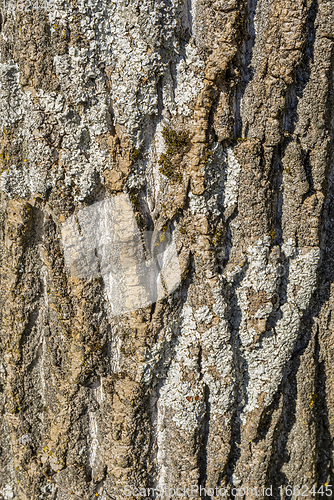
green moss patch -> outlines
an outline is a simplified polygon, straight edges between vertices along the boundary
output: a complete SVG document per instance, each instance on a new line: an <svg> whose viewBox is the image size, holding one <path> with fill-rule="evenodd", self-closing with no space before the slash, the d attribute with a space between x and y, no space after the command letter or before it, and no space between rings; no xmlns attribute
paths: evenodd
<svg viewBox="0 0 334 500"><path fill-rule="evenodd" d="M190 138L186 132L177 132L164 126L162 133L167 148L166 153L162 153L158 162L160 166L159 171L169 179L175 182L182 182L182 174L180 170L181 163L183 159L184 154L190 150Z"/></svg>

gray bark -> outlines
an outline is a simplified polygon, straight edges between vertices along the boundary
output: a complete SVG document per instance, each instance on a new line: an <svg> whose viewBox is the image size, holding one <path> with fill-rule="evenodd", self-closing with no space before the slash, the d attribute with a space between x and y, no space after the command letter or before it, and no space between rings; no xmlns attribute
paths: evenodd
<svg viewBox="0 0 334 500"><path fill-rule="evenodd" d="M333 498L325 486L334 484L333 457L334 410L333 389L333 218L333 89L334 3L323 0L214 0L177 0L161 2L146 0L77 0L38 4L2 1L0 41L0 254L1 298L0 389L0 495L5 499L120 499L146 496L170 499L176 487L180 498L243 498L248 500L270 495L275 499L285 498L285 486L303 487L307 498Z"/></svg>

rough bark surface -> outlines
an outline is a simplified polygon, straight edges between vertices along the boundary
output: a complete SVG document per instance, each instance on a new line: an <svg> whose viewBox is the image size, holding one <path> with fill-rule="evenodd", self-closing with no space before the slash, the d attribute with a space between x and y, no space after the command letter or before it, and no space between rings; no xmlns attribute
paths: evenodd
<svg viewBox="0 0 334 500"><path fill-rule="evenodd" d="M273 499L281 498L279 485L306 485L309 489L333 483L334 391L333 383L334 275L333 96L334 2L323 0L163 0L81 0L45 2L37 7L27 2L2 2L0 42L0 143L1 147L0 238L1 313L0 376L0 499L125 499L125 488L165 488L164 499L172 498L168 488L196 485L208 488L206 499L220 499L217 487L226 489L226 498L235 498L235 488L244 488L246 500L255 499L249 488L273 487ZM115 293L98 253L110 235L107 208L116 205L133 214L120 225L161 239L170 233L180 268L180 283L151 304L149 299L131 309L131 300L114 304ZM137 276L130 272L128 285L137 286ZM65 228L72 228L73 241L69 246ZM80 220L93 220L93 224L80 228ZM88 245L84 230L93 235Z"/></svg>

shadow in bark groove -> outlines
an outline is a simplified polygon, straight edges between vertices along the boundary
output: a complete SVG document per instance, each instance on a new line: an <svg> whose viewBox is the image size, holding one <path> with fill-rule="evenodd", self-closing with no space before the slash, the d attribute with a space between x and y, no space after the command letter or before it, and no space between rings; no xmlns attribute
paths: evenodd
<svg viewBox="0 0 334 500"><path fill-rule="evenodd" d="M241 424L240 415L247 404L248 366L246 361L241 354L240 345L239 330L241 322L241 310L238 304L238 298L236 292L242 281L248 268L248 261L243 266L241 270L236 276L233 285L229 287L230 301L230 309L235 312L234 317L234 322L232 317L231 322L232 327L230 341L232 347L233 357L233 368L235 376L235 388L233 408L231 423L231 427L230 450L225 471L222 476L226 476L229 484L233 485L233 474L238 460L241 454L238 446L241 442Z"/></svg>
<svg viewBox="0 0 334 500"><path fill-rule="evenodd" d="M252 81L255 71L250 65L252 60L254 43L255 43L255 26L254 21L258 0L248 0L248 16L246 20L246 26L245 30L248 35L247 40L244 40L242 46L240 54L239 52L240 63L239 67L242 69L241 82L237 85L236 89L234 106L235 122L234 131L235 137L241 137L242 131L242 121L240 111L241 102L245 91L248 84Z"/></svg>
<svg viewBox="0 0 334 500"><path fill-rule="evenodd" d="M275 329L278 321L282 318L282 314L281 309L283 305L287 302L287 289L289 281L290 258L287 258L285 267L283 264L279 264L283 269L283 273L281 281L277 290L278 299L279 303L279 309L270 313L269 317L267 318L265 331L261 334L258 341L259 343L259 347L262 348L262 342L264 338L272 337L273 333L276 337L276 331Z"/></svg>
<svg viewBox="0 0 334 500"><path fill-rule="evenodd" d="M313 0L308 13L307 27L308 31L305 45L306 49L303 57L295 72L297 82L289 87L286 97L286 104L283 119L283 125L289 133L293 133L298 121L297 107L299 99L303 98L303 93L306 86L309 81L311 72L311 62L313 62L314 55L315 33L315 23L318 10L318 0Z"/></svg>
<svg viewBox="0 0 334 500"><path fill-rule="evenodd" d="M304 312L301 322L300 333L295 343L292 357L285 371L282 384L283 398L283 406L281 415L275 431L271 452L272 457L267 475L267 486L273 485L273 491L278 492L278 487L287 483L288 479L282 470L283 465L289 460L287 449L289 436L295 422L297 394L297 375L301 362L301 358L307 349L312 338L312 334L316 327L315 350L314 355L316 367L316 393L321 395L315 405L314 422L316 426L317 455L317 484L319 488L326 481L325 475L331 473L331 481L333 481L333 466L331 457L333 453L333 443L330 436L329 429L325 390L326 376L324 363L319 361L319 354L318 327L313 319L318 317L324 304L329 300L330 296L331 285L334 281L333 243L331 248L327 248L319 265L318 285L312 296L309 308ZM328 199L333 199L334 191L332 186L332 192L328 194Z"/></svg>
<svg viewBox="0 0 334 500"><path fill-rule="evenodd" d="M308 13L307 26L308 32L305 45L306 49L303 57L295 72L295 83L289 86L286 93L285 102L285 109L283 110L282 125L289 135L283 139L283 143L278 145L274 156L274 162L277 166L276 179L273 179L277 187L277 196L274 194L276 190L273 191L274 202L273 205L273 221L276 233L275 242L280 245L283 243L282 216L283 195L281 187L283 182L282 166L282 162L287 146L294 140L291 136L294 132L299 118L297 112L298 100L303 97L304 90L310 79L311 70L310 66L314 56L315 30L315 23L318 10L318 0L313 0ZM311 188L313 184L312 177L309 166L307 152L305 156L304 166L307 178Z"/></svg>
<svg viewBox="0 0 334 500"><path fill-rule="evenodd" d="M167 379L172 362L175 358L180 334L180 325L178 325L172 335L171 341L166 341L164 346L161 349L161 355L154 366L152 362L152 373L156 374L150 382L147 389L146 418L142 418L142 425L148 428L149 439L152 444L147 450L147 460L155 464L154 468L150 472L145 479L145 488L156 488L159 471L157 464L157 454L159 450L157 441L158 431L158 408L157 404L160 397L160 391ZM175 314L174 318L179 318L183 306L187 300L187 289L183 288L179 298L174 306ZM193 256L191 255L189 266L190 272L187 281L192 279ZM168 364L165 363L165 358L167 351L169 360ZM140 445L136 451L142 454ZM141 417L139 411L139 419Z"/></svg>
<svg viewBox="0 0 334 500"><path fill-rule="evenodd" d="M326 384L326 376L324 363L319 361L319 328L314 319L318 317L324 304L329 300L331 284L334 280L333 272L334 266L333 257L333 244L330 249L323 244L326 250L322 253L318 269L318 285L302 318L299 335L295 343L292 357L285 371L281 389L277 390L277 395L283 390L283 406L281 416L277 425L272 446L270 465L267 475L267 486L273 485L273 490L278 494L277 487L287 483L288 479L282 470L283 466L289 459L287 449L289 436L295 422L297 394L297 376L302 357L308 347L316 327L314 357L316 368L315 382L316 392L319 396L315 404L313 420L316 426L316 436L317 460L316 464L317 476L317 488L326 482L329 474L333 485L333 465L332 461L333 445L329 430L328 415L325 390ZM310 79L311 70L310 63L313 59L315 36L315 23L318 10L318 0L313 0L308 16L308 34L306 44L307 48L303 59L296 72L296 85L290 87L288 96L286 100L286 113L284 117L284 122L287 129L293 133L298 120L297 107L297 97L301 98L305 88ZM326 216L326 211L330 210L330 204L334 196L334 190L332 185L328 190L326 203L322 219L323 224L329 218L329 212ZM305 171L311 188L313 184L312 174L308 160L308 154L306 154L304 164ZM327 228L322 225L323 240L330 236L331 227ZM287 145L291 140L290 138L286 143L280 158L282 158ZM328 112L327 125L332 122ZM332 110L332 104L327 107Z"/></svg>
<svg viewBox="0 0 334 500"><path fill-rule="evenodd" d="M203 417L201 428L199 430L199 448L198 461L199 477L198 486L205 485L207 478L207 446L209 434L210 422L210 401L209 403L210 392L209 387L205 384L204 391L205 413ZM211 498L206 495L204 498L204 500Z"/></svg>
<svg viewBox="0 0 334 500"><path fill-rule="evenodd" d="M317 332L315 346L316 377L315 386L315 393L317 400L314 405L314 419L317 425L316 432L317 457L316 462L316 469L318 482L318 486L327 483L333 485L334 478L333 455L333 441L330 434L329 427L330 429L328 414L328 410L326 400L326 379L327 379L324 361L320 361L319 331ZM328 476L331 479L328 481Z"/></svg>
<svg viewBox="0 0 334 500"><path fill-rule="evenodd" d="M296 420L295 414L296 412L297 386L297 372L300 364L300 360L298 356L298 362L294 364L293 359L289 362L289 369L286 369L285 380L278 389L275 398L275 402L272 406L271 413L277 408L279 399L280 389L283 393L283 405L282 412L274 433L274 441L271 450L271 457L267 475L266 486L273 486L273 492L274 498L279 491L277 487L288 484L288 479L282 471L283 464L287 462L289 458L286 448L290 432ZM280 498L278 495L276 498Z"/></svg>

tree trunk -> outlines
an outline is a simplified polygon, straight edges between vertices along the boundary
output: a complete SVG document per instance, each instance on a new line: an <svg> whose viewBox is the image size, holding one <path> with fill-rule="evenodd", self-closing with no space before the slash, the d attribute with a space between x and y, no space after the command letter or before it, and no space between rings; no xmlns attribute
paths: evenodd
<svg viewBox="0 0 334 500"><path fill-rule="evenodd" d="M178 0L159 2L151 0L64 0L39 2L2 0L0 47L1 238L0 451L0 499L35 500L154 498L232 499L289 498L291 484L295 498L332 498L334 417L333 381L334 277L333 94L334 2L323 0Z"/></svg>

